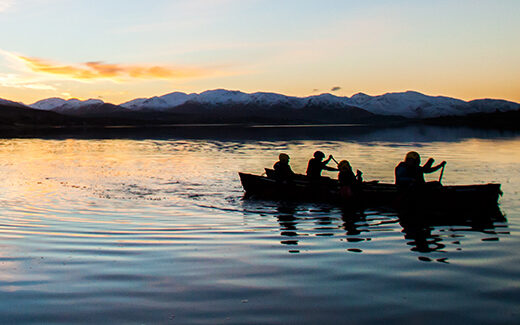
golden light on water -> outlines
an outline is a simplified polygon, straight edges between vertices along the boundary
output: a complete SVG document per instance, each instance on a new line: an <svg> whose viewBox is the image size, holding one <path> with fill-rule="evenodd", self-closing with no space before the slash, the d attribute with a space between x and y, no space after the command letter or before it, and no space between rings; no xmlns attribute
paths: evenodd
<svg viewBox="0 0 520 325"><path fill-rule="evenodd" d="M0 274L3 309L1 317L30 322L36 319L82 321L121 323L137 321L144 323L167 323L173 307L179 321L208 322L208 305L212 312L223 310L216 321L236 316L265 321L263 310L273 311L281 324L301 319L303 310L324 310L320 317L328 320L333 312L340 323L349 307L351 315L359 315L359 309L375 310L399 300L404 304L397 315L395 309L371 319L362 314L360 322L376 322L386 318L405 322L410 319L409 310L416 310L420 316L427 313L439 288L442 297L451 297L453 301L433 301L434 308L461 318L485 305L499 303L502 309L488 318L511 324L516 305L507 294L498 302L497 288L511 289L510 275L516 271L518 199L517 185L520 181L518 137L502 138L499 132L465 134L463 129L439 128L407 128L348 134L348 130L331 128L331 136L313 140L304 130L292 139L274 139L262 132L260 140L239 137L228 140L223 128L212 138L201 138L198 132L194 138L128 139L0 139L0 174L4 183L0 190ZM418 150L425 159L430 156L448 161L444 184L472 184L494 181L503 184L500 205L509 221L498 217L482 215L483 221L445 218L409 224L395 210L372 208L356 213L322 203L288 202L246 199L237 172L248 171L258 174L275 162L280 152L289 153L295 171L302 172L315 149L351 161L354 168L361 168L368 179L392 181L394 168L408 150ZM296 310L286 308L285 303L302 297L307 291L303 306ZM381 299L375 300L358 294L364 290L377 292ZM244 309L246 303L255 304L254 312ZM473 294L489 287L488 294ZM438 280L432 290L432 276ZM108 309L93 313L106 304Z"/></svg>
<svg viewBox="0 0 520 325"><path fill-rule="evenodd" d="M224 146L214 146L210 143L201 141L174 141L90 140L21 140L4 140L0 142L0 157L6 186L1 190L4 197L12 199L18 197L30 196L50 206L63 196L63 190L74 193L80 198L86 198L103 186L104 182L110 181L122 190L134 187L136 193L142 192L147 195L144 184L139 184L137 180L148 179L153 183L157 176L168 177L168 172L182 170L184 179L196 179L210 170L218 171L218 164L225 164L228 159L237 159L237 170L248 161L241 153L243 149L239 146L233 151L227 151ZM471 139L444 145L436 142L414 146L413 142L402 148L387 145L383 142L374 146L367 146L357 143L348 143L320 148L328 154L333 154L336 158L349 160L355 169L362 169L367 179L378 179L389 182L393 182L393 169L407 151L416 150L421 153L424 161L431 156L438 162L444 160L448 161L445 176L446 181L453 183L457 182L457 169L463 168L465 164L453 163L453 161L465 161L468 166L472 166L477 162L488 165L499 164L513 164L520 161L520 153L517 149L517 140L489 140ZM304 173L308 159L312 156L312 145L298 144L263 155L263 159L249 162L250 172L262 172L264 167L272 167L279 152L287 152L291 157L291 164L296 172ZM133 194L115 194L99 191L99 196L109 196L122 199ZM485 181L489 178L482 174L481 181ZM93 206L88 213L96 213ZM336 177L335 173L326 173L332 177ZM26 181L19 182L22 175Z"/></svg>

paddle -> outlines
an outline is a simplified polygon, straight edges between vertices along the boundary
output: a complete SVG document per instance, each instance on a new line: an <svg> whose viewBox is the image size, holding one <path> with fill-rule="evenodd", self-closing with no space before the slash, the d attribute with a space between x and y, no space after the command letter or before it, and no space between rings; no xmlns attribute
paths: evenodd
<svg viewBox="0 0 520 325"><path fill-rule="evenodd" d="M446 164L445 163L442 167L439 179L439 182L440 184L443 176L444 170Z"/></svg>
<svg viewBox="0 0 520 325"><path fill-rule="evenodd" d="M334 162L338 165L339 165L339 164L336 159L332 156L333 157L331 157Z"/></svg>

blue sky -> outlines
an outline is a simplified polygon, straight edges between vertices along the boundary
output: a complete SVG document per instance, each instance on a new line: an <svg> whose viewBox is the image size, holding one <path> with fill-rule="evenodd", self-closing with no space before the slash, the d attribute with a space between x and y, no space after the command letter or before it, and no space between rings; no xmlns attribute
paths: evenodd
<svg viewBox="0 0 520 325"><path fill-rule="evenodd" d="M466 99L491 97L520 101L520 44L518 34L520 30L520 1L399 1L339 1L180 0L176 1L22 0L0 0L0 97L29 103L47 97L103 98L116 104L137 97L148 97L176 91L195 92L219 88L242 90L246 92L269 91L299 96L328 92L336 86L335 95L348 96L360 92L376 95L388 92L414 90L433 95L443 95Z"/></svg>

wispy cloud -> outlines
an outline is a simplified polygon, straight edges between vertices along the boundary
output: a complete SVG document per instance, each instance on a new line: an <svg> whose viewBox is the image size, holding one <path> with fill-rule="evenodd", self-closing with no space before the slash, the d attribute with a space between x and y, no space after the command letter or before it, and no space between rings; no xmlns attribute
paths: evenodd
<svg viewBox="0 0 520 325"><path fill-rule="evenodd" d="M102 62L89 62L77 64L63 64L49 61L38 58L34 58L23 56L16 56L21 61L33 72L46 74L69 79L88 81L88 80L105 79L116 81L123 81L131 79L175 79L195 77L199 77L209 73L200 69L190 68L176 68L168 66L147 65L110 64Z"/></svg>
<svg viewBox="0 0 520 325"><path fill-rule="evenodd" d="M338 86L336 86L330 89L332 90L330 91L335 92L341 90L342 88Z"/></svg>
<svg viewBox="0 0 520 325"><path fill-rule="evenodd" d="M221 76L223 67L202 68L180 67L165 65L139 64L111 64L100 62L90 62L74 64L64 63L25 56L17 53L0 49L0 92L5 92L13 96L17 96L27 102L31 102L45 97L56 96L72 97L89 98L108 91L107 99L116 102L128 101L130 94L122 94L120 90L135 89L142 91L146 89L152 90L157 88L169 90L173 84L177 84L195 79Z"/></svg>
<svg viewBox="0 0 520 325"><path fill-rule="evenodd" d="M57 89L54 86L37 81L29 81L24 79L24 78L17 75L9 74L0 74L0 87L5 87L22 89L43 90L51 90L53 91Z"/></svg>

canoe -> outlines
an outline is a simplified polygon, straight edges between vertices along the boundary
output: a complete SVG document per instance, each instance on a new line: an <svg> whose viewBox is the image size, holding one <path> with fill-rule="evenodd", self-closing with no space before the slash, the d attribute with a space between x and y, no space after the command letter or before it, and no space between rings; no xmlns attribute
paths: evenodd
<svg viewBox="0 0 520 325"><path fill-rule="evenodd" d="M362 183L356 195L347 199L341 193L338 181L330 178L324 177L317 182L311 182L305 175L296 175L291 182L280 182L273 177L272 170L266 169L267 176L263 176L238 172L246 197L276 200L291 200L311 202L324 202L336 204L364 207L364 208L377 207L411 208L429 210L437 210L441 209L475 211L486 209L496 209L498 205L498 200L501 194L500 184L492 183L487 184L443 186L438 183L431 186L426 186L424 190L405 193L399 190L395 184L383 183L376 181Z"/></svg>

